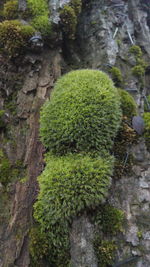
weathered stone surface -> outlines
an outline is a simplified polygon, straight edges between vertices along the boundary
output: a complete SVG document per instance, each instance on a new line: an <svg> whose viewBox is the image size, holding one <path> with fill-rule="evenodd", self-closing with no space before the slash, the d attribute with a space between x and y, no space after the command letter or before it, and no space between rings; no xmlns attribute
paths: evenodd
<svg viewBox="0 0 150 267"><path fill-rule="evenodd" d="M72 261L71 262L72 266L77 267L97 267L98 265L93 246L94 234L94 227L89 220L87 216L88 215L82 215L81 217L74 219L72 226L72 229L70 234L71 252L71 257Z"/></svg>

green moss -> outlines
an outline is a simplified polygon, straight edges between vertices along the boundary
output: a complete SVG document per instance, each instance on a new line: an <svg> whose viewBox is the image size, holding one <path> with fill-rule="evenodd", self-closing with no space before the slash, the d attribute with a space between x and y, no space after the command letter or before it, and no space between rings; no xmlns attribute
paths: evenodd
<svg viewBox="0 0 150 267"><path fill-rule="evenodd" d="M134 45L130 48L129 52L135 56L137 58L143 57L142 56L142 51L140 47L136 45Z"/></svg>
<svg viewBox="0 0 150 267"><path fill-rule="evenodd" d="M0 110L0 128L2 128L6 125L5 124L3 119L5 111L4 110Z"/></svg>
<svg viewBox="0 0 150 267"><path fill-rule="evenodd" d="M29 14L30 19L32 17L31 21L31 25L38 31L40 31L44 38L45 37L49 37L49 36L51 33L51 24L49 18L49 13L48 2L45 0L28 0L27 3L28 8L30 16Z"/></svg>
<svg viewBox="0 0 150 267"><path fill-rule="evenodd" d="M71 0L71 1L68 5L64 5L60 12L60 16L62 29L65 35L68 39L74 39L75 37L77 22L78 16L81 11L81 0Z"/></svg>
<svg viewBox="0 0 150 267"><path fill-rule="evenodd" d="M132 70L132 74L135 76L140 78L140 79L144 76L145 72L145 68L141 65L137 65L133 67Z"/></svg>
<svg viewBox="0 0 150 267"><path fill-rule="evenodd" d="M70 155L60 157L56 157L48 155L46 161L47 165L42 175L38 178L39 182L40 190L37 201L34 207L35 208L34 217L40 224L43 232L47 233L47 237L49 241L50 246L55 248L53 252L50 251L50 259L56 262L60 262L69 249L69 236L68 238L69 224L73 217L78 215L79 213L88 208L95 208L106 197L110 182L110 176L112 172L112 159L110 156L105 159L98 157L92 157L88 155L78 154Z"/></svg>
<svg viewBox="0 0 150 267"><path fill-rule="evenodd" d="M34 17L31 23L34 28L38 31L41 32L44 37L50 37L52 29L51 26L51 24L47 15L42 15Z"/></svg>
<svg viewBox="0 0 150 267"><path fill-rule="evenodd" d="M21 52L21 49L25 48L29 39L33 34L34 30L31 26L26 25L22 25L21 22L17 21L7 21L7 20L1 23L0 24L0 37L1 41L0 48L3 53L5 53L11 57L16 56Z"/></svg>
<svg viewBox="0 0 150 267"><path fill-rule="evenodd" d="M51 101L46 102L42 108L40 122L41 124L40 129L40 133L42 141L47 148L55 153L63 154L67 151L75 152L84 151L100 151L103 149L110 149L113 144L113 139L115 136L119 126L121 117L120 106L120 101L118 93L112 82L107 75L102 72L94 70L80 70L78 71L73 71L59 79L51 96Z"/></svg>
<svg viewBox="0 0 150 267"><path fill-rule="evenodd" d="M121 89L118 89L119 95L120 93L121 101L121 107L123 115L124 116L125 116L129 119L130 119L134 116L137 115L137 106L135 101L131 95L126 91Z"/></svg>
<svg viewBox="0 0 150 267"><path fill-rule="evenodd" d="M2 150L0 150L0 182L4 185L8 185L6 184L10 182L11 166L11 165L8 159L4 154Z"/></svg>
<svg viewBox="0 0 150 267"><path fill-rule="evenodd" d="M143 117L145 125L145 129L144 136L146 141L146 145L148 149L149 152L150 150L150 113L149 112L145 112L143 115Z"/></svg>
<svg viewBox="0 0 150 267"><path fill-rule="evenodd" d="M12 0L8 1L4 4L3 15L5 19L11 19L9 20L13 19L16 19L18 16L18 1L16 0Z"/></svg>
<svg viewBox="0 0 150 267"><path fill-rule="evenodd" d="M33 16L47 15L48 17L49 13L48 8L48 4L46 0L27 0L27 4L28 8Z"/></svg>
<svg viewBox="0 0 150 267"><path fill-rule="evenodd" d="M124 216L124 212L110 205L106 204L104 205L103 205L98 209L95 212L94 217L94 221L97 227L101 230L104 235L110 236L115 235L122 231L123 229Z"/></svg>
<svg viewBox="0 0 150 267"><path fill-rule="evenodd" d="M117 247L114 241L105 240L101 241L96 240L95 242L95 246L96 254L98 259L98 263L99 265L97 266L103 267L112 266L114 258L115 258L115 253L117 249Z"/></svg>
<svg viewBox="0 0 150 267"><path fill-rule="evenodd" d="M123 84L123 79L122 74L119 68L115 67L112 67L110 71L112 78L116 86L121 86L122 82Z"/></svg>

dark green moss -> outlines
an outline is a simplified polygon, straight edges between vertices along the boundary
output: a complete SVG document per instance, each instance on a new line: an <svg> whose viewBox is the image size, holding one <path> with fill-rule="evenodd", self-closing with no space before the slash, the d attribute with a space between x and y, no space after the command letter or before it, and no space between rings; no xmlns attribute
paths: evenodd
<svg viewBox="0 0 150 267"><path fill-rule="evenodd" d="M146 141L146 145L149 152L150 150L150 112L145 112L143 115L144 122L145 124L145 129L144 136Z"/></svg>
<svg viewBox="0 0 150 267"><path fill-rule="evenodd" d="M110 71L112 78L116 86L121 86L123 82L123 77L121 72L119 68L115 67L112 67Z"/></svg>
<svg viewBox="0 0 150 267"><path fill-rule="evenodd" d="M132 119L133 116L137 115L137 107L136 103L134 99L127 91L120 89L118 89L119 95L120 93L121 101L121 107L123 115L124 116L128 118L128 119Z"/></svg>

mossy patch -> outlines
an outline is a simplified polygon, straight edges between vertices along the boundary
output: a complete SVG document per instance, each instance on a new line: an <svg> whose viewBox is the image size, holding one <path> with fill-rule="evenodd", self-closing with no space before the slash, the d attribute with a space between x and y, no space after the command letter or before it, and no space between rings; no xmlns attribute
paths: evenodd
<svg viewBox="0 0 150 267"><path fill-rule="evenodd" d="M4 18L8 20L17 19L18 17L18 1L16 0L12 0L8 1L4 4L3 13Z"/></svg>
<svg viewBox="0 0 150 267"><path fill-rule="evenodd" d="M0 23L0 37L1 41L0 48L1 53L4 53L10 57L12 57L16 56L21 53L21 50L25 48L28 44L28 42L29 38L33 35L34 31L34 30L31 26L27 25L22 25L21 22L20 22L16 20L9 20L11 21L6 20L5 21Z"/></svg>
<svg viewBox="0 0 150 267"><path fill-rule="evenodd" d="M123 82L123 77L120 69L116 67L112 67L110 71L112 78L112 79L114 82L116 86L121 86Z"/></svg>

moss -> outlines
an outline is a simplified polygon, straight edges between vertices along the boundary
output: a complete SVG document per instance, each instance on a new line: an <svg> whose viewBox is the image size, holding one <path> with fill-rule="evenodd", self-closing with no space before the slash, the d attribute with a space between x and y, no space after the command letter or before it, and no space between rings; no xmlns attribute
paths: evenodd
<svg viewBox="0 0 150 267"><path fill-rule="evenodd" d="M117 247L114 241L104 240L99 242L97 239L95 242L95 248L98 261L98 266L103 267L112 266L114 258L115 258L115 253L117 249Z"/></svg>
<svg viewBox="0 0 150 267"><path fill-rule="evenodd" d="M11 1L7 1L4 5L3 14L4 18L8 20L9 18L9 20L18 18L18 1L16 0L9 0Z"/></svg>
<svg viewBox="0 0 150 267"><path fill-rule="evenodd" d="M110 71L112 78L116 86L121 86L123 82L123 79L122 74L119 68L115 67L112 67Z"/></svg>
<svg viewBox="0 0 150 267"><path fill-rule="evenodd" d="M112 82L105 73L94 70L80 70L76 71L73 71L65 75L56 83L55 88L51 96L51 100L45 103L41 112L40 124L41 122L40 131L41 139L43 143L47 148L55 153L63 154L67 151L73 152L86 151L97 151L108 150L112 147L114 138L118 129L121 117L120 105L120 101L117 89L114 87Z"/></svg>
<svg viewBox="0 0 150 267"><path fill-rule="evenodd" d="M150 113L149 112L145 112L143 115L144 122L145 124L145 130L144 135L146 143L146 145L149 152L150 150Z"/></svg>
<svg viewBox="0 0 150 267"><path fill-rule="evenodd" d="M34 17L31 23L34 28L38 31L42 33L43 36L48 38L49 36L50 38L51 32L52 30L50 21L49 20L48 16L44 15L40 15L42 16L38 16Z"/></svg>
<svg viewBox="0 0 150 267"><path fill-rule="evenodd" d="M29 14L29 16L31 20L31 25L38 31L40 31L43 36L44 37L46 38L50 36L52 28L51 25L49 18L49 11L48 4L46 0L28 0L27 3L28 8L30 16Z"/></svg>
<svg viewBox="0 0 150 267"><path fill-rule="evenodd" d="M115 158L115 166L113 176L114 179L117 179L122 177L122 175L128 175L132 172L133 160L132 154L128 154L127 156L128 149L132 144L137 142L137 135L133 128L132 129L129 125L130 122L127 117L123 117L122 123L120 129L116 138L115 139L113 151Z"/></svg>
<svg viewBox="0 0 150 267"><path fill-rule="evenodd" d="M129 52L134 55L136 60L136 64L131 70L133 75L136 76L139 80L141 84L141 86L144 86L144 79L145 71L147 67L147 63L142 59L142 55L143 56L141 48L138 46L135 45L130 48Z"/></svg>
<svg viewBox="0 0 150 267"><path fill-rule="evenodd" d="M7 21L7 20L1 23L0 24L0 35L1 43L0 47L2 52L9 55L10 57L17 56L21 51L21 50L27 46L29 38L33 35L34 31L34 29L30 26L26 25L22 25L21 22L17 21Z"/></svg>
<svg viewBox="0 0 150 267"><path fill-rule="evenodd" d="M141 79L145 73L145 68L141 65L137 65L133 67L132 70L132 74L135 76L140 78Z"/></svg>
<svg viewBox="0 0 150 267"><path fill-rule="evenodd" d="M124 217L125 219L124 213L123 211L116 208L108 204L104 204L106 205L99 206L101 207L95 211L93 219L97 229L102 232L105 236L109 236L115 235L122 231L123 229Z"/></svg>
<svg viewBox="0 0 150 267"><path fill-rule="evenodd" d="M5 127L5 123L3 118L5 113L5 111L4 110L0 110L0 128L1 128Z"/></svg>
<svg viewBox="0 0 150 267"><path fill-rule="evenodd" d="M130 48L129 52L135 56L137 58L143 57L142 56L142 51L140 47L136 45L134 45Z"/></svg>
<svg viewBox="0 0 150 267"><path fill-rule="evenodd" d="M78 16L81 11L81 0L71 0L71 1L68 5L64 5L60 12L60 16L62 29L65 35L68 39L74 39L75 37L77 22Z"/></svg>
<svg viewBox="0 0 150 267"><path fill-rule="evenodd" d="M120 93L121 101L121 107L123 115L124 116L125 116L129 119L130 119L134 116L137 115L137 106L135 101L131 95L126 91L121 89L118 89L119 95Z"/></svg>

